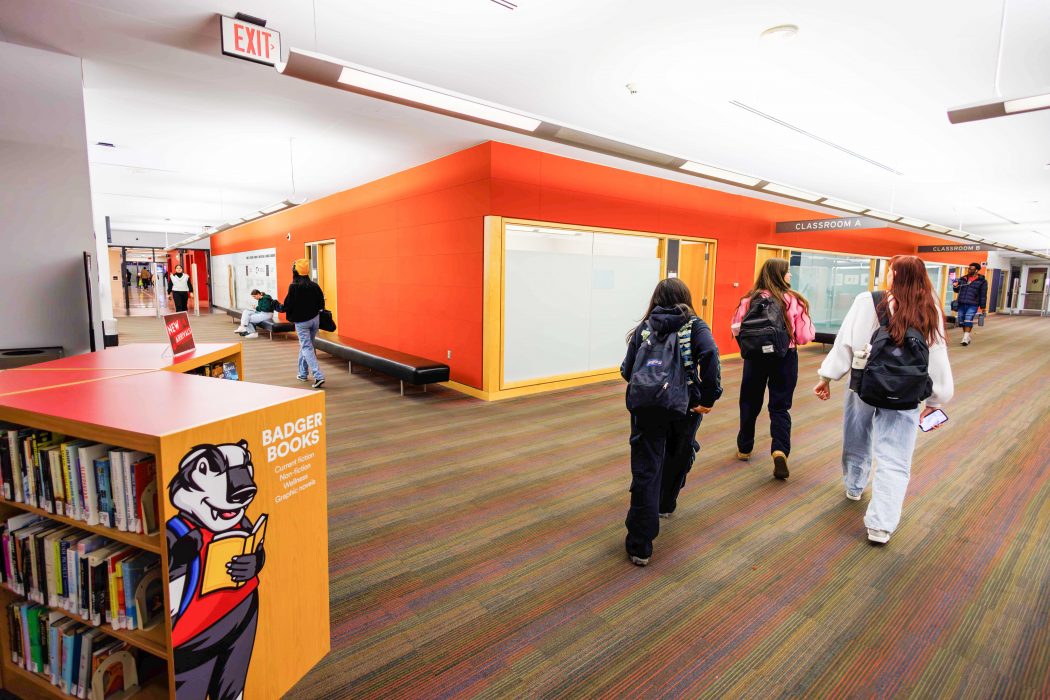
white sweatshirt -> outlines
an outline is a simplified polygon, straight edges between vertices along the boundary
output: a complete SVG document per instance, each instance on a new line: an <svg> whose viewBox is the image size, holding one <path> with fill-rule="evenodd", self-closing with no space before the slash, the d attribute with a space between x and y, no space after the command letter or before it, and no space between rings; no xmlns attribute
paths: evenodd
<svg viewBox="0 0 1050 700"><path fill-rule="evenodd" d="M838 380L851 371L854 348L863 349L869 345L873 334L879 326L871 292L863 292L856 297L839 330L832 350L825 358L819 370L820 377L830 380ZM926 402L927 407L940 407L952 398L954 391L954 382L949 362L946 341L939 337L930 347L928 370L933 383L933 392ZM943 328L943 313L938 306L938 315Z"/></svg>

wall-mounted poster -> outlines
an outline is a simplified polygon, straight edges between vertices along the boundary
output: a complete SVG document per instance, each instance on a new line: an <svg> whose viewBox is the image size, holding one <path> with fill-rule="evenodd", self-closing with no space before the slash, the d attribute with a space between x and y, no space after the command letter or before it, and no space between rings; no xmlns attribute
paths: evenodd
<svg viewBox="0 0 1050 700"><path fill-rule="evenodd" d="M214 302L216 306L231 309L242 309L251 307L254 303L249 293L254 289L258 289L276 298L278 297L276 269L276 248L268 248L229 254L212 256L212 271Z"/></svg>

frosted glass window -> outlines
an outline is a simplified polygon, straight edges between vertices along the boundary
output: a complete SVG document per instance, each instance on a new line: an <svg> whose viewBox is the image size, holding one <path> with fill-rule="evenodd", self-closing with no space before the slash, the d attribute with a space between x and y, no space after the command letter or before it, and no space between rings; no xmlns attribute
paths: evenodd
<svg viewBox="0 0 1050 700"><path fill-rule="evenodd" d="M506 227L504 314L504 381L517 382L618 367L625 353L625 335L644 311L659 276L658 239L645 237L515 226Z"/></svg>
<svg viewBox="0 0 1050 700"><path fill-rule="evenodd" d="M792 251L790 258L791 286L805 296L810 306L810 312L816 331L820 333L837 333L856 295L869 290L870 274L870 262L868 258L840 256L806 252Z"/></svg>

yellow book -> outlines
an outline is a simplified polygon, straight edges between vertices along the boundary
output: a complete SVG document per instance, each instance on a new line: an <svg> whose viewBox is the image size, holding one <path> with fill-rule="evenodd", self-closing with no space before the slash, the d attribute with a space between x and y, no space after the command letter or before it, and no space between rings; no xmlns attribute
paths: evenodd
<svg viewBox="0 0 1050 700"><path fill-rule="evenodd" d="M217 534L208 546L205 556L201 587L201 595L206 595L214 591L227 588L240 588L245 582L234 582L227 571L227 564L235 557L253 553L263 542L266 526L267 516L264 514L259 517L251 531L237 530Z"/></svg>

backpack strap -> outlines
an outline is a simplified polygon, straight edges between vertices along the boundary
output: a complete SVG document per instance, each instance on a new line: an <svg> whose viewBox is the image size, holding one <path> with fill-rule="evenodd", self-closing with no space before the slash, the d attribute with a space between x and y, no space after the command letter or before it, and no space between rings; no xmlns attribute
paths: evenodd
<svg viewBox="0 0 1050 700"><path fill-rule="evenodd" d="M200 573L200 559L196 558L190 565L187 575L187 581L184 587L178 610L172 621L174 625L191 603L196 590ZM179 517L175 516L167 522L167 527L178 539L190 532L191 527Z"/></svg>
<svg viewBox="0 0 1050 700"><path fill-rule="evenodd" d="M884 328L888 328L890 321L888 306L886 307L884 312L881 311L883 302L887 296L887 292L883 291L872 291L872 298L880 326Z"/></svg>
<svg viewBox="0 0 1050 700"><path fill-rule="evenodd" d="M693 384L692 377L694 373L694 365L691 348L691 340L692 328L695 318L690 318L690 320L679 329L677 333L679 346L684 366L687 373L687 384Z"/></svg>

